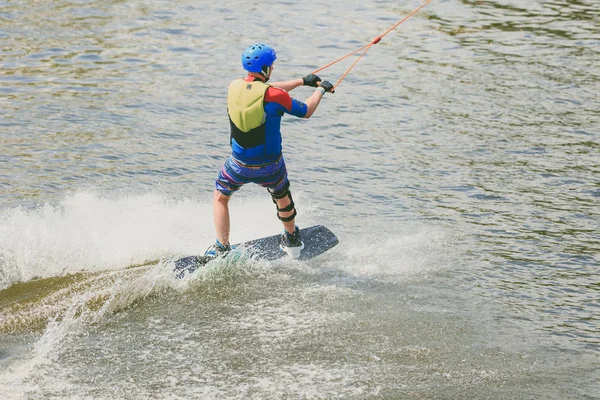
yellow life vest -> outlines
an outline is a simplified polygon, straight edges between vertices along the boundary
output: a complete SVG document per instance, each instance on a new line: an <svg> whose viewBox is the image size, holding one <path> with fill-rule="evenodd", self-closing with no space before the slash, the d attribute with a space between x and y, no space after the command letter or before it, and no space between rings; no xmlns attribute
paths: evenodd
<svg viewBox="0 0 600 400"><path fill-rule="evenodd" d="M242 79L232 81L229 86L228 93L228 110L229 116L233 124L241 131L245 133L250 131L264 124L266 117L264 110L264 97L266 92L270 85L260 81L248 82Z"/></svg>

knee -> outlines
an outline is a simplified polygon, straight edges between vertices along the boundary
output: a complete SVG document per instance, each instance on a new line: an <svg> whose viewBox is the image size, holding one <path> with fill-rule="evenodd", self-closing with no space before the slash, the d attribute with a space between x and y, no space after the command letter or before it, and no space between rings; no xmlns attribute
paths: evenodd
<svg viewBox="0 0 600 400"><path fill-rule="evenodd" d="M227 205L229 201L231 196L227 196L217 190L215 190L214 193L214 201L215 203L219 203L225 205Z"/></svg>

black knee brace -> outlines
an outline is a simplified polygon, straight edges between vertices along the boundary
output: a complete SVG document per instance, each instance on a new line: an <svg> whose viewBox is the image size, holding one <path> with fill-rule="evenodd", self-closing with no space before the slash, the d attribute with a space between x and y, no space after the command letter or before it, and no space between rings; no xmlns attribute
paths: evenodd
<svg viewBox="0 0 600 400"><path fill-rule="evenodd" d="M295 218L297 214L294 202L291 193L289 189L289 181L284 187L277 191L273 191L269 188L268 190L271 195L273 203L276 205L277 213L278 218L283 222L287 222L291 221ZM278 208L276 200L284 199L287 195L290 200L290 204L283 208ZM292 211L294 212L288 217L284 217L280 216L279 212L289 212Z"/></svg>

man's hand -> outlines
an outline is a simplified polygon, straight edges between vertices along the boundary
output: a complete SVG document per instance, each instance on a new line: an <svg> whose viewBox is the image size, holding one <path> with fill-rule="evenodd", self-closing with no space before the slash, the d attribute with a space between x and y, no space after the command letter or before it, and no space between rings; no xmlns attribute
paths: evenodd
<svg viewBox="0 0 600 400"><path fill-rule="evenodd" d="M317 87L319 82L321 82L321 80L318 76L313 74L310 74L302 78L304 86Z"/></svg>
<svg viewBox="0 0 600 400"><path fill-rule="evenodd" d="M325 92L335 93L333 84L328 81L322 81L319 86L325 90Z"/></svg>

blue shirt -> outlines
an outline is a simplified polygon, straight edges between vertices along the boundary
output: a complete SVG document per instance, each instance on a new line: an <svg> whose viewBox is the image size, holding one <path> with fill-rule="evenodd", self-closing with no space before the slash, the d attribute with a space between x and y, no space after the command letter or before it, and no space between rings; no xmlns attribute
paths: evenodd
<svg viewBox="0 0 600 400"><path fill-rule="evenodd" d="M266 118L264 123L265 135L265 142L257 146L249 148L241 147L232 137L231 144L233 156L242 163L250 165L255 164L267 164L275 161L280 157L282 150L282 140L280 128L282 115L287 114L302 118L306 116L308 109L306 104L298 100L291 97L288 92L280 88L273 87L269 87L266 92L263 100L265 115ZM247 80L252 81L252 77L247 78Z"/></svg>

